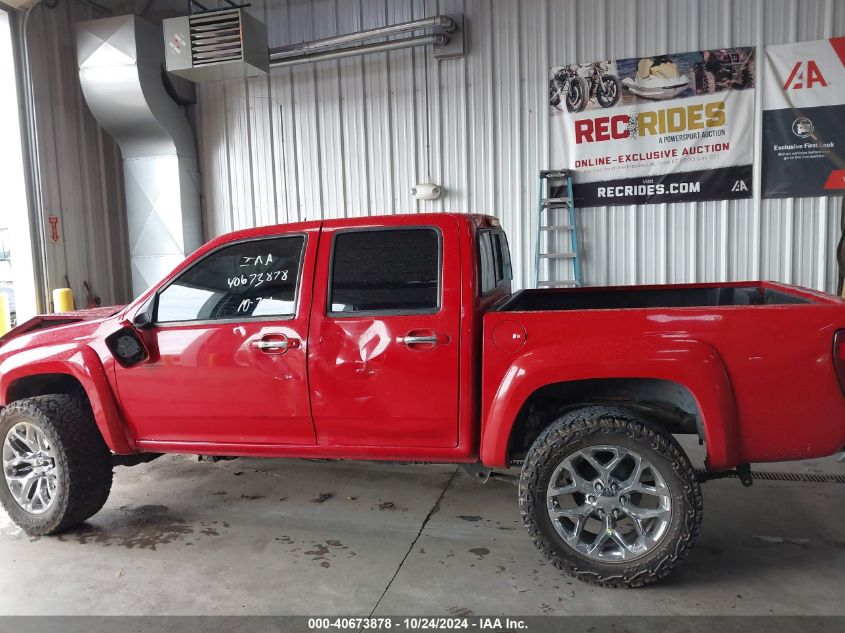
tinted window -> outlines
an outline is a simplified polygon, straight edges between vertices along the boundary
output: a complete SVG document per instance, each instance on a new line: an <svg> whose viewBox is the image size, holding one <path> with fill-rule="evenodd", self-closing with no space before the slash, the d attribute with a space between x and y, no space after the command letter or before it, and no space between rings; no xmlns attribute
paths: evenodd
<svg viewBox="0 0 845 633"><path fill-rule="evenodd" d="M339 233L334 237L332 273L330 288L330 304L332 313L352 313L364 311L390 312L395 311L426 311L438 308L440 259L439 234L433 229L401 229L391 230L359 231Z"/></svg>
<svg viewBox="0 0 845 633"><path fill-rule="evenodd" d="M305 237L293 236L242 242L220 249L193 265L159 294L156 320L163 322L294 315L295 309L295 297Z"/></svg>
<svg viewBox="0 0 845 633"><path fill-rule="evenodd" d="M505 233L500 230L492 232L496 271L496 279L497 283L504 281L510 281L512 278L511 264L508 244Z"/></svg>
<svg viewBox="0 0 845 633"><path fill-rule="evenodd" d="M481 293L486 294L496 287L495 269L496 269L493 251L492 240L490 231L482 231L478 233L479 247L479 256Z"/></svg>
<svg viewBox="0 0 845 633"><path fill-rule="evenodd" d="M478 237L480 276L480 291L482 295L491 291L504 282L512 280L511 264L507 239L504 232L500 229L479 231Z"/></svg>

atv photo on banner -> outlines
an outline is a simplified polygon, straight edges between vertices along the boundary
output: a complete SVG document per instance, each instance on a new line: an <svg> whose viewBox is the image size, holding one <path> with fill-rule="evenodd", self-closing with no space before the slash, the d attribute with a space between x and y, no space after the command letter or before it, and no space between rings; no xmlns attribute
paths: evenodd
<svg viewBox="0 0 845 633"><path fill-rule="evenodd" d="M746 198L751 196L751 165L753 157L753 114L756 61L753 46L573 64L551 68L549 94L552 167L572 169L576 207Z"/></svg>

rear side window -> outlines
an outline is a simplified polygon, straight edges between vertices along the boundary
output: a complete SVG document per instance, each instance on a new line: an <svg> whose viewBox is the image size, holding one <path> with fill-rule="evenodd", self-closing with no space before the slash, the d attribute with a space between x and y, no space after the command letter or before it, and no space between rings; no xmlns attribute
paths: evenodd
<svg viewBox="0 0 845 633"><path fill-rule="evenodd" d="M305 240L303 236L286 237L244 241L217 250L196 263L178 277L159 294L156 321L163 322L290 316L295 313L296 291Z"/></svg>
<svg viewBox="0 0 845 633"><path fill-rule="evenodd" d="M500 229L485 230L478 232L480 287L481 295L487 294L504 283L512 281L512 274L510 257L506 234Z"/></svg>
<svg viewBox="0 0 845 633"><path fill-rule="evenodd" d="M435 312L439 307L440 253L440 233L434 228L402 229L339 232L334 237L329 295L330 313L343 315L363 312L400 313Z"/></svg>
<svg viewBox="0 0 845 633"><path fill-rule="evenodd" d="M496 268L495 260L493 252L492 240L490 231L480 231L478 236L481 294L486 294L496 288L496 278L495 274Z"/></svg>
<svg viewBox="0 0 845 633"><path fill-rule="evenodd" d="M493 241L497 285L502 282L512 280L512 274L509 248L506 236L502 230L497 230L490 233Z"/></svg>

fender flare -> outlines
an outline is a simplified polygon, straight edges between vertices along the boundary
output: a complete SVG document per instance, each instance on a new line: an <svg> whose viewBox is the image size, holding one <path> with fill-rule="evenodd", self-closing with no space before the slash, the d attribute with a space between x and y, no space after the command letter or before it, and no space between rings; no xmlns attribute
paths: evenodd
<svg viewBox="0 0 845 633"><path fill-rule="evenodd" d="M79 381L86 393L91 405L96 423L108 447L115 453L124 454L138 452L129 436L116 404L105 370L97 353L87 345L65 344L22 351L7 358L0 365L0 402L8 404L9 389L18 379L45 374L67 374Z"/></svg>
<svg viewBox="0 0 845 633"><path fill-rule="evenodd" d="M740 460L740 441L736 407L729 375L721 358L714 347L701 340L669 336L647 335L635 341L625 341L616 347L600 344L591 338L527 352L516 358L506 371L489 407L483 414L480 456L483 464L494 467L507 467L507 448L513 427L523 406L538 389L552 384L592 379L632 378L665 380L679 384L688 390L698 406L707 448L707 464L709 469L722 470L734 467Z"/></svg>

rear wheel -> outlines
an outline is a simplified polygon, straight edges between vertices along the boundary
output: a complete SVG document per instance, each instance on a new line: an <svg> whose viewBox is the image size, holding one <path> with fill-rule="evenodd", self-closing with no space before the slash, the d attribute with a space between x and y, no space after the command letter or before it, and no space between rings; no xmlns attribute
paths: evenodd
<svg viewBox="0 0 845 633"><path fill-rule="evenodd" d="M687 554L700 530L702 511L701 491L691 463L671 434L626 410L613 407L588 407L562 416L537 438L528 455L520 476L520 507L524 525L538 548L555 566L583 581L609 587L636 587L651 583L667 575Z"/></svg>
<svg viewBox="0 0 845 633"><path fill-rule="evenodd" d="M0 485L0 501L11 518L30 535L43 535L58 532L75 526L99 511L107 500L112 482L112 467L110 453L94 421L90 407L82 399L64 394L54 394L25 399L11 404L0 413L0 440L2 444L3 481Z"/></svg>

